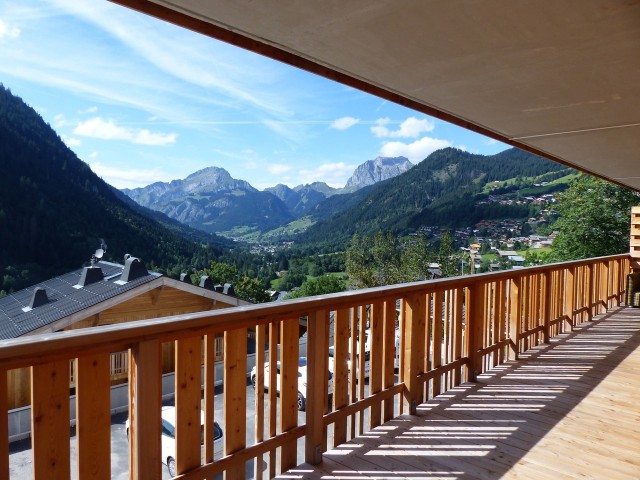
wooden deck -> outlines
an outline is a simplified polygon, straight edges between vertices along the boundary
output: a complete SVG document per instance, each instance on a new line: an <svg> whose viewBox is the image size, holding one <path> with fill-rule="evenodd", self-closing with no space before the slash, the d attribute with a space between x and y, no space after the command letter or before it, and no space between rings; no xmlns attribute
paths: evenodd
<svg viewBox="0 0 640 480"><path fill-rule="evenodd" d="M350 442L325 453L323 463L315 467L304 464L278 477L282 479L412 479L493 479L500 478L545 479L578 478L611 479L640 479L640 309L619 308L575 328L574 333L558 336L548 345L541 346L522 354L519 362L503 365L480 377L478 383L462 385L419 407L419 415L401 416Z"/></svg>

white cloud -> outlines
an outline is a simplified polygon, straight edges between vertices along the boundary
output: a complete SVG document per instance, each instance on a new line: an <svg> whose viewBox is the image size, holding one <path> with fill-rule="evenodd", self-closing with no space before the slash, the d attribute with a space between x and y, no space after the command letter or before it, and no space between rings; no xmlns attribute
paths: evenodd
<svg viewBox="0 0 640 480"><path fill-rule="evenodd" d="M329 127L340 130L346 130L359 123L361 120L353 117L347 116L335 120Z"/></svg>
<svg viewBox="0 0 640 480"><path fill-rule="evenodd" d="M71 125L71 122L66 119L64 115L65 114L58 114L54 116L53 122L53 126L56 128L60 128Z"/></svg>
<svg viewBox="0 0 640 480"><path fill-rule="evenodd" d="M143 187L158 181L167 182L173 179L170 174L157 169L135 169L119 168L106 165L99 162L90 162L91 169L108 183L117 188L134 188Z"/></svg>
<svg viewBox="0 0 640 480"><path fill-rule="evenodd" d="M290 172L293 169L289 166L284 164L270 164L267 168L268 172L275 175L279 175Z"/></svg>
<svg viewBox="0 0 640 480"><path fill-rule="evenodd" d="M74 137L70 137L62 136L62 138L64 142L67 146L71 148L80 146L83 142L79 139Z"/></svg>
<svg viewBox="0 0 640 480"><path fill-rule="evenodd" d="M427 118L419 119L414 117L410 117L403 121L397 130L391 130L387 127L391 122L390 118L386 117L377 120L375 125L370 130L379 138L417 138L423 133L433 131L435 127L435 123Z"/></svg>
<svg viewBox="0 0 640 480"><path fill-rule="evenodd" d="M88 155L90 159L91 158L97 158L98 156L98 152L94 151L92 152Z"/></svg>
<svg viewBox="0 0 640 480"><path fill-rule="evenodd" d="M384 143L381 148L380 155L386 157L391 157L404 156L414 163L418 163L426 158L430 154L439 149L453 146L451 142L447 140L439 139L428 137L424 137L412 143L405 143L397 141Z"/></svg>
<svg viewBox="0 0 640 480"><path fill-rule="evenodd" d="M343 187L348 179L352 174L356 167L357 166L346 164L343 162L338 162L336 163L328 163L322 164L313 169L303 169L298 172L298 184L307 184L319 181L324 182L333 187L338 188Z"/></svg>
<svg viewBox="0 0 640 480"><path fill-rule="evenodd" d="M97 106L91 106L93 107L89 107L83 110L79 110L78 113L81 114L93 113L97 112L98 109Z"/></svg>
<svg viewBox="0 0 640 480"><path fill-rule="evenodd" d="M175 143L178 135L174 133L156 133L152 132L147 129L138 129L123 127L118 125L112 120L104 120L100 117L95 117L84 122L80 122L73 132L77 135L108 140L122 140L131 142L135 144L150 145L160 146Z"/></svg>
<svg viewBox="0 0 640 480"><path fill-rule="evenodd" d="M9 39L14 39L19 36L21 31L18 27L14 26L8 24L2 20L0 20L0 40Z"/></svg>

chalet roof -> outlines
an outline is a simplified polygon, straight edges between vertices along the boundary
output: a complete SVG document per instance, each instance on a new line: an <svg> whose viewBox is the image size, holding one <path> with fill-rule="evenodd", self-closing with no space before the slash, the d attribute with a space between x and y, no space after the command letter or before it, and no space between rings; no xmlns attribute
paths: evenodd
<svg viewBox="0 0 640 480"><path fill-rule="evenodd" d="M63 318L81 311L159 278L161 274L153 272L125 283L120 281L124 269L124 265L101 261L95 264L102 269L103 279L79 288L78 285L84 269L79 269L48 280L0 298L0 339L6 339L18 337L32 332ZM48 301L44 304L33 308L29 308L34 291L39 288L45 289Z"/></svg>
<svg viewBox="0 0 640 480"><path fill-rule="evenodd" d="M243 0L207 2L200 0L112 0L112 1L323 76L559 162L640 190L640 177L637 173L637 153L640 149L640 15L640 3L632 1L590 0L571 0L554 2L489 0L481 2L466 0L457 2L414 0L399 2L393 0L334 2L282 0L269 2Z"/></svg>

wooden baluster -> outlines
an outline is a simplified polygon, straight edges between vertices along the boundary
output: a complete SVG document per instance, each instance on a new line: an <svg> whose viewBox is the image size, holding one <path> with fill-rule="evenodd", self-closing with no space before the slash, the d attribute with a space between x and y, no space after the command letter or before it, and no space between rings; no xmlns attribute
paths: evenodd
<svg viewBox="0 0 640 480"><path fill-rule="evenodd" d="M175 373L176 441L176 468L178 474L183 474L201 465L201 377L202 341L201 336L176 340L175 357Z"/></svg>
<svg viewBox="0 0 640 480"><path fill-rule="evenodd" d="M456 361L462 358L463 352L463 300L464 298L463 289L459 288L454 291L454 311L453 315L454 329L454 337L453 360ZM462 367L455 369L453 378L454 386L458 386L462 381Z"/></svg>
<svg viewBox="0 0 640 480"><path fill-rule="evenodd" d="M358 308L359 314L359 324L357 358L357 372L358 400L361 400L365 398L365 368L367 344L366 326L367 320L367 310L366 305L362 305ZM358 416L358 423L357 427L359 436L363 435L364 431L364 413L362 410ZM352 363L356 366L356 360Z"/></svg>
<svg viewBox="0 0 640 480"><path fill-rule="evenodd" d="M277 431L277 387L276 366L278 359L278 349L280 325L281 321L269 323L269 373L268 386L269 390L268 394L269 410L269 434L270 438L276 437ZM276 449L269 451L269 478L275 477L276 473Z"/></svg>
<svg viewBox="0 0 640 480"><path fill-rule="evenodd" d="M433 345L432 364L431 369L439 368L442 364L442 346L443 334L442 311L444 295L442 290L438 290L433 296ZM438 396L441 392L441 379L442 375L438 375L433 378L433 396Z"/></svg>
<svg viewBox="0 0 640 480"><path fill-rule="evenodd" d="M395 301L387 300L384 305L383 347L383 390L393 386L394 382L395 346L396 303ZM393 418L394 404L394 399L392 398L384 401L382 422L388 422Z"/></svg>
<svg viewBox="0 0 640 480"><path fill-rule="evenodd" d="M281 361L280 388L280 432L284 433L298 426L298 374L299 344L299 324L298 319L287 319L281 323L281 346L280 357ZM294 440L282 446L280 460L281 472L291 469L297 465L297 444ZM321 411L324 400L321 395L311 399L315 392L309 395L313 391L307 384L307 392L301 392L305 397L306 402L319 402L313 406ZM315 345L309 328L314 322L308 320L307 355L314 353L313 349L319 347ZM307 411L307 428L309 428L310 415ZM325 341L323 353L327 356L327 346ZM308 369L307 382L313 376ZM323 431L320 427L320 436ZM314 381L320 380L314 377Z"/></svg>
<svg viewBox="0 0 640 480"><path fill-rule="evenodd" d="M110 403L110 353L104 353L91 356L84 356L76 359L75 377L76 381L76 418L78 474L79 479L111 479L111 426Z"/></svg>
<svg viewBox="0 0 640 480"><path fill-rule="evenodd" d="M482 373L482 367L483 357L479 351L484 345L484 336L483 334L486 320L484 314L485 310L486 292L486 283L474 283L469 288L469 296L467 321L468 343L468 349L470 362L469 375L469 381L473 382L477 381L477 376Z"/></svg>
<svg viewBox="0 0 640 480"><path fill-rule="evenodd" d="M136 344L130 352L129 393L129 407L130 429L129 433L130 465L130 480L157 479L161 477L161 376L162 372L161 355L161 343L157 340L148 340Z"/></svg>
<svg viewBox="0 0 640 480"><path fill-rule="evenodd" d="M336 312L334 331L334 372L333 379L334 383L333 394L333 404L334 412L347 406L349 402L349 377L348 364L347 360L349 355L349 309L341 309ZM334 447L347 442L347 418L343 417L334 423Z"/></svg>
<svg viewBox="0 0 640 480"><path fill-rule="evenodd" d="M240 329L228 330L224 332L224 375L223 379L224 385L223 397L224 413L224 454L228 455L246 448L246 379L247 347L247 328ZM234 464L234 465L225 471L224 476L225 480L231 480L245 477L245 463Z"/></svg>
<svg viewBox="0 0 640 480"><path fill-rule="evenodd" d="M565 295L564 312L567 330L572 332L574 324L575 298L575 278L576 276L575 267L570 267L565 269Z"/></svg>
<svg viewBox="0 0 640 480"><path fill-rule="evenodd" d="M255 391L255 429L254 436L255 444L261 443L264 439L264 428L265 424L264 419L264 374L265 352L265 343L266 329L265 325L258 325L256 328L256 351L255 364L256 368ZM260 453L256 458L254 464L254 478L257 480L262 480L263 476L263 467L262 467L264 455Z"/></svg>
<svg viewBox="0 0 640 480"><path fill-rule="evenodd" d="M506 303L505 299L506 291L504 279L496 282L495 308L496 322L496 328L497 332L496 337L496 341L499 342L506 340L507 336L507 331L505 319L505 309ZM505 360L505 348L501 347L498 351L497 360L497 364L503 364Z"/></svg>
<svg viewBox="0 0 640 480"><path fill-rule="evenodd" d="M324 403L327 396L326 371L325 360L328 350L328 339L325 335L328 318L328 312L324 310L318 310L311 313L308 320L307 367L307 402L306 406L307 410L306 418L307 430L305 441L305 461L310 464L315 465L322 461L323 445L323 425ZM294 456L292 467L297 464Z"/></svg>
<svg viewBox="0 0 640 480"><path fill-rule="evenodd" d="M371 397L382 390L382 376L384 363L383 350L383 328L384 304L380 302L376 302L371 305L369 334L370 336L370 361L369 394ZM369 429L373 429L381 424L381 403L376 403L370 407L369 424Z"/></svg>
<svg viewBox="0 0 640 480"><path fill-rule="evenodd" d="M548 344L550 341L551 334L550 330L551 310L552 301L551 297L552 293L552 274L548 270L543 273L541 290L542 294L542 314L543 336L543 343Z"/></svg>
<svg viewBox="0 0 640 480"><path fill-rule="evenodd" d="M0 478L4 478L9 479L9 463L8 420L8 371L4 368L0 368Z"/></svg>
<svg viewBox="0 0 640 480"><path fill-rule="evenodd" d="M45 480L66 479L70 478L70 453L69 428L70 420L69 397L70 369L67 359L31 367L32 417L32 441L34 480Z"/></svg>
<svg viewBox="0 0 640 480"><path fill-rule="evenodd" d="M404 404L409 414L414 415L417 413L417 406L424 401L422 383L418 381L418 376L424 372L425 338L425 333L427 313L426 295L422 294L412 294L405 299L404 352L403 378L406 386L404 393Z"/></svg>
<svg viewBox="0 0 640 480"><path fill-rule="evenodd" d="M510 284L509 326L509 335L511 348L509 351L509 360L518 360L518 356L520 352L520 344L519 340L521 331L522 303L521 288L522 280L522 276L517 276L511 279Z"/></svg>
<svg viewBox="0 0 640 480"><path fill-rule="evenodd" d="M351 308L350 311L350 347L349 345L351 367L349 374L349 380L350 400L353 404L357 399L357 371L359 367L356 357L357 348L356 333L358 330L357 313L355 308ZM355 414L350 416L350 438L354 438L356 435L356 421Z"/></svg>
<svg viewBox="0 0 640 480"><path fill-rule="evenodd" d="M215 360L216 356L215 347L215 334L207 334L204 338L205 365L204 366L204 396L205 432L205 440L204 459L205 463L211 463L214 459L214 424L215 390Z"/></svg>

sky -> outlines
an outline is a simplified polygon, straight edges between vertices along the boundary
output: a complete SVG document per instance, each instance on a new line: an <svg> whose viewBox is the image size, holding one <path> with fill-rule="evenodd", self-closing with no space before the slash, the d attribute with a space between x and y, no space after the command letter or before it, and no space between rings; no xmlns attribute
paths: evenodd
<svg viewBox="0 0 640 480"><path fill-rule="evenodd" d="M438 149L451 146L475 153L490 155L506 149L506 145L360 91L132 11L104 0L0 0L0 82L32 107L51 125L65 142L97 174L116 188L134 188L183 178L209 165L224 168L235 178L245 180L259 190L279 184L294 186L319 181L342 188L357 166L379 156L391 157L404 156L416 164Z"/></svg>

